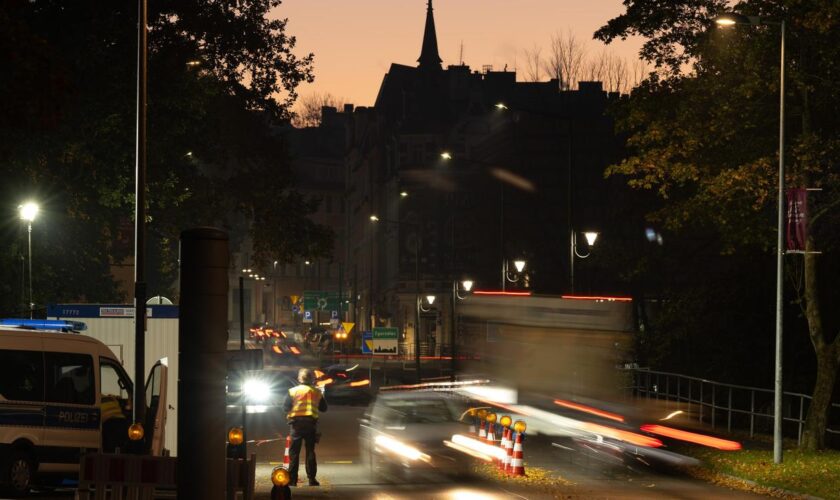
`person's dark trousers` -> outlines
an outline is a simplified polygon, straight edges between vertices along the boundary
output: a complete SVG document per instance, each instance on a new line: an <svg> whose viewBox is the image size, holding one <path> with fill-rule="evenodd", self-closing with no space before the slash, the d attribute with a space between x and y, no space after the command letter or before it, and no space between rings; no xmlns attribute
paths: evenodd
<svg viewBox="0 0 840 500"><path fill-rule="evenodd" d="M310 417L299 417L294 419L290 423L290 432L292 439L290 450L290 466L289 470L290 484L297 483L301 448L305 443L306 455L305 469L309 480L316 480L317 466L315 451L315 447L317 436L317 420Z"/></svg>

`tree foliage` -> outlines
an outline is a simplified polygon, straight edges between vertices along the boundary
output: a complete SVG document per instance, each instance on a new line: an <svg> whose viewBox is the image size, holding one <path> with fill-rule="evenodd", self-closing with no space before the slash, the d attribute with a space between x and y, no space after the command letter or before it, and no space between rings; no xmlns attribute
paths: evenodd
<svg viewBox="0 0 840 500"><path fill-rule="evenodd" d="M662 204L649 217L675 233L694 234L698 231L712 231L715 252L736 256L775 254L778 163L780 36L778 24L716 28L711 20L729 6L725 0L625 0L626 12L606 24L594 36L606 42L635 35L646 37L641 56L657 68L618 110L620 126L629 136L630 155L607 173L626 177L629 186L658 194ZM837 2L796 0L743 0L733 8L743 14L787 23L786 92L786 179L790 186L822 188L810 201L808 250L822 250L823 255L787 255L788 283L792 283L800 318L787 321L787 331L797 331L810 340L816 359L816 380L804 440L807 447L822 447L827 410L840 360L840 323L832 312L840 296L829 284L838 273L830 256L838 249L840 190L838 162L840 155L840 91L835 81L840 68L840 9Z"/></svg>
<svg viewBox="0 0 840 500"><path fill-rule="evenodd" d="M295 39L286 32L286 21L269 18L280 0L202 1L164 2L152 0L149 5L148 239L151 293L167 293L177 271L177 246L180 230L196 225L220 225L230 230L234 244L252 236L257 261L290 260L297 254L318 255L329 251L330 232L305 218L315 207L295 191L281 122L287 119L300 82L312 81L312 54L299 58L294 53ZM0 19L7 27L0 36L0 51L13 70L0 76L6 111L0 114L0 174L3 178L5 231L15 236L0 243L17 260L21 246L14 211L24 196L40 200L46 212L33 229L33 243L43 252L35 267L37 281L51 274L77 286L52 291L48 282L40 283L40 302L79 299L118 300L109 267L132 253L135 158L137 3L115 2L104 6L92 1L13 0L0 6ZM57 233L50 237L73 247L48 250L38 232L48 227ZM19 265L0 265L3 283L19 283ZM8 310L20 301L14 293L0 298L0 309ZM76 262L52 258L50 252L78 255Z"/></svg>

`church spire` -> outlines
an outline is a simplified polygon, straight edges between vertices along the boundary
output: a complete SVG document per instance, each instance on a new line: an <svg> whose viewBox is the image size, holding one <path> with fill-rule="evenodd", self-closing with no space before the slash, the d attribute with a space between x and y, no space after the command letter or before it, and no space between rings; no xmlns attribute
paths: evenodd
<svg viewBox="0 0 840 500"><path fill-rule="evenodd" d="M428 0L424 37L422 47L421 54L418 60L420 69L441 69L441 65L442 61L439 56L434 19L433 14L432 0Z"/></svg>

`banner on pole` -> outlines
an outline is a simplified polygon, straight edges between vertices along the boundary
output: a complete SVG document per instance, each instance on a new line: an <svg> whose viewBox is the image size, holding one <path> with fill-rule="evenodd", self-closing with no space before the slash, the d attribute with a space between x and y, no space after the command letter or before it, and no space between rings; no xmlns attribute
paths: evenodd
<svg viewBox="0 0 840 500"><path fill-rule="evenodd" d="M787 192L786 231L787 251L800 252L805 251L807 236L807 190L804 188L789 188Z"/></svg>

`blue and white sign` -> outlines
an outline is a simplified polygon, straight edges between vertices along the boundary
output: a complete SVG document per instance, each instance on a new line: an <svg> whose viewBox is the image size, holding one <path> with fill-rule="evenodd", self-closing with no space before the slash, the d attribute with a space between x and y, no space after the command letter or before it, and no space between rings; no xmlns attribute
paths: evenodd
<svg viewBox="0 0 840 500"><path fill-rule="evenodd" d="M331 312L331 319L338 320L339 318L338 311L334 310L332 311Z"/></svg>
<svg viewBox="0 0 840 500"><path fill-rule="evenodd" d="M306 323L311 323L313 320L312 315L312 311L308 310L305 310L304 313L303 322Z"/></svg>
<svg viewBox="0 0 840 500"><path fill-rule="evenodd" d="M363 331L362 334L362 354L373 354L373 335L372 331Z"/></svg>

